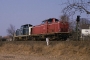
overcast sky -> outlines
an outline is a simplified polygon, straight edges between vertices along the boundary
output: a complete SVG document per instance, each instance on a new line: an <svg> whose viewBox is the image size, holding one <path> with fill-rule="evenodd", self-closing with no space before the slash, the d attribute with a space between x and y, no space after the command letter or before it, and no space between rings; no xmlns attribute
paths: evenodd
<svg viewBox="0 0 90 60"><path fill-rule="evenodd" d="M20 28L21 25L26 24L38 25L39 24L44 20L50 18L55 18L59 19L62 14L61 12L64 6L63 4L62 6L62 2L64 2L67 0L62 1L64 0L0 0L0 35L4 36L7 35L6 29L8 28L10 24L14 25L16 29Z"/></svg>

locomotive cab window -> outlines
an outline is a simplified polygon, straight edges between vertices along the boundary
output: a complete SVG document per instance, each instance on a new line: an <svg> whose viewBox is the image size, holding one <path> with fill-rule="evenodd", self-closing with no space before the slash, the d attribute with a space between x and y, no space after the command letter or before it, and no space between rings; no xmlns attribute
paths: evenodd
<svg viewBox="0 0 90 60"><path fill-rule="evenodd" d="M48 21L47 19L48 23L52 23L53 21L53 19L48 19Z"/></svg>
<svg viewBox="0 0 90 60"><path fill-rule="evenodd" d="M42 21L41 25L42 24L45 24L46 21Z"/></svg>
<svg viewBox="0 0 90 60"><path fill-rule="evenodd" d="M56 19L55 18L55 22L58 22L60 20Z"/></svg>

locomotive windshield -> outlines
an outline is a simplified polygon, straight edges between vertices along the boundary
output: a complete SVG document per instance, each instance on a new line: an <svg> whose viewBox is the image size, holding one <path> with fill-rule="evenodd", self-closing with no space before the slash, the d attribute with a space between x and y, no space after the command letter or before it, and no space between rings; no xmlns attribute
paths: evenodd
<svg viewBox="0 0 90 60"><path fill-rule="evenodd" d="M58 22L60 20L56 19L55 18L55 22Z"/></svg>

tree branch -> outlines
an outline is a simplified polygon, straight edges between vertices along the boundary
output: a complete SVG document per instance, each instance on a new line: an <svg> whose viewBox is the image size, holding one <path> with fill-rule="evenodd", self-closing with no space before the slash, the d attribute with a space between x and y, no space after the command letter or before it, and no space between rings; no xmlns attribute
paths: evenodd
<svg viewBox="0 0 90 60"><path fill-rule="evenodd" d="M80 11L82 14L82 12L86 12L86 14L90 14L90 12L87 8L87 7L89 3L89 2L84 3L86 2L82 0L78 1L80 2L76 2L70 3L70 1L68 1L67 0L68 4L62 11L64 14L68 14L69 16L74 15L76 11Z"/></svg>

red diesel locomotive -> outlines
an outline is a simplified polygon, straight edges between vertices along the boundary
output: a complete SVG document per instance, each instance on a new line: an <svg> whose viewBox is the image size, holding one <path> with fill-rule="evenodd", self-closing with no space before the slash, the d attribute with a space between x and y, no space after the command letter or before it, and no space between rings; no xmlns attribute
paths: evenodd
<svg viewBox="0 0 90 60"><path fill-rule="evenodd" d="M69 23L66 21L61 21L55 18L49 18L49 19L42 21L43 22L39 25L33 26L29 26L28 30L28 34L24 35L23 34L21 35L15 36L15 39L18 40L39 40L37 41L41 40L45 40L46 37L49 37L51 41L52 40L66 40L69 36Z"/></svg>

